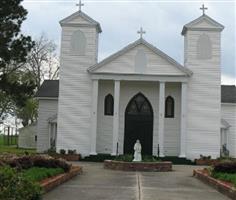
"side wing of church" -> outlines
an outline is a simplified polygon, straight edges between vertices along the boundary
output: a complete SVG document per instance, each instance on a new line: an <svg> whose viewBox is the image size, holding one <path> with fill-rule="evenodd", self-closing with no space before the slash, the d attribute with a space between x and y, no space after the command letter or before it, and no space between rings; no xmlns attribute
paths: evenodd
<svg viewBox="0 0 236 200"><path fill-rule="evenodd" d="M37 147L38 152L42 152L51 148L68 150L75 149L84 156L102 153L115 155L120 154L132 154L135 141L139 139L142 146L142 153L147 155L176 156L192 159L197 158L201 155L218 157L227 150L231 156L236 157L236 127L235 123L236 117L236 86L221 86L221 73L220 69L221 55L221 32L225 27L205 14L185 25L182 32L184 39L184 64L182 65L166 54L142 38L142 30L140 31L141 37L114 54L98 63L97 59L99 35L102 31L100 24L81 11L78 11L60 22L62 28L60 81L45 81L36 95L39 100L38 138Z"/></svg>

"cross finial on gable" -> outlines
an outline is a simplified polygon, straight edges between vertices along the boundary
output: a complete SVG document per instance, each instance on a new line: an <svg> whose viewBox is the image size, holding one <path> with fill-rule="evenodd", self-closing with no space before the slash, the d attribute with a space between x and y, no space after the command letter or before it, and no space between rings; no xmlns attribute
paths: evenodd
<svg viewBox="0 0 236 200"><path fill-rule="evenodd" d="M81 0L78 2L80 3L75 5L79 7L79 11L81 11L82 6L84 6L84 5L81 1Z"/></svg>
<svg viewBox="0 0 236 200"><path fill-rule="evenodd" d="M143 34L147 33L143 30L142 26L139 31L136 32L139 34L140 34L140 38L142 38Z"/></svg>
<svg viewBox="0 0 236 200"><path fill-rule="evenodd" d="M205 13L205 10L209 9L203 5L205 4L202 4L202 7L200 7L200 10L202 10L204 16Z"/></svg>

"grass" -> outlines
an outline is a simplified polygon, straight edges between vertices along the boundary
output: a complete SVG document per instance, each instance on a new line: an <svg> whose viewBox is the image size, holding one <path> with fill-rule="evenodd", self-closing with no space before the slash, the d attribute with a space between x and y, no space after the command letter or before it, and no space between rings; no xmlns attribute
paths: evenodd
<svg viewBox="0 0 236 200"><path fill-rule="evenodd" d="M63 172L65 171L61 168L51 168L37 167L33 167L28 169L22 172L24 177L31 181L36 182L42 181L44 179L55 176L59 174L65 173Z"/></svg>
<svg viewBox="0 0 236 200"><path fill-rule="evenodd" d="M35 154L36 152L36 150L34 149L28 149L18 148L17 146L13 145L12 146L0 145L0 154L6 153L10 153L19 155L23 155L28 153L29 154Z"/></svg>
<svg viewBox="0 0 236 200"><path fill-rule="evenodd" d="M229 173L217 172L213 172L212 175L212 177L220 180L227 181L233 183L236 188L236 173Z"/></svg>
<svg viewBox="0 0 236 200"><path fill-rule="evenodd" d="M14 135L13 135L9 136L9 138L9 144L12 145L16 145L18 141L18 136ZM0 145L7 145L8 141L7 137L8 137L7 135L0 134Z"/></svg>

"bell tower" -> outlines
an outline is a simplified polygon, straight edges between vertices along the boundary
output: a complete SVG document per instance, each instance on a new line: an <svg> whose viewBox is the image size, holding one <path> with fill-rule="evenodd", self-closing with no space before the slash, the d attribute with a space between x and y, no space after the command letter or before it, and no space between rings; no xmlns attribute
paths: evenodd
<svg viewBox="0 0 236 200"><path fill-rule="evenodd" d="M59 95L58 110L58 125L56 146L58 151L61 149L75 149L82 154L89 154L90 150L91 110L92 102L91 98L92 88L92 82L87 71L89 67L97 63L98 49L98 37L102 30L101 29L100 24L81 11L82 4L81 1L78 5L80 10L60 21L61 29L62 27L61 40L60 71Z"/></svg>
<svg viewBox="0 0 236 200"><path fill-rule="evenodd" d="M220 68L221 62L221 32L224 28L224 26L220 24L205 14L206 7L203 5L200 9L203 11L202 15L198 18L183 26L182 34L184 37L184 65L193 72L193 74L188 83L187 128L187 153L189 158L196 158L200 156L200 154L207 156L211 155L214 159L220 155L220 127L221 105L221 72Z"/></svg>

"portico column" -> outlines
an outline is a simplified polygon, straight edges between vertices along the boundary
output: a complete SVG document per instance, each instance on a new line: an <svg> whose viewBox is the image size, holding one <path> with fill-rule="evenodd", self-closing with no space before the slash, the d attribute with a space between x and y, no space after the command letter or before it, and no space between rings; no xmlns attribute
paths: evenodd
<svg viewBox="0 0 236 200"><path fill-rule="evenodd" d="M186 157L186 133L187 129L186 124L187 104L187 83L182 83L181 88L181 123L180 140L180 153L179 157Z"/></svg>
<svg viewBox="0 0 236 200"><path fill-rule="evenodd" d="M159 118L158 131L159 135L158 139L159 141L158 140L159 146L159 155L160 157L164 157L164 118L165 102L165 82L160 82L159 93Z"/></svg>
<svg viewBox="0 0 236 200"><path fill-rule="evenodd" d="M119 128L119 109L120 93L120 81L116 80L115 79L114 86L114 107L113 124L113 136L112 151L112 155L117 155L117 146L118 142Z"/></svg>
<svg viewBox="0 0 236 200"><path fill-rule="evenodd" d="M96 146L97 130L97 114L98 98L98 80L92 80L92 115L91 117L92 121L91 125L92 129L91 134L91 148L90 155L96 155Z"/></svg>

